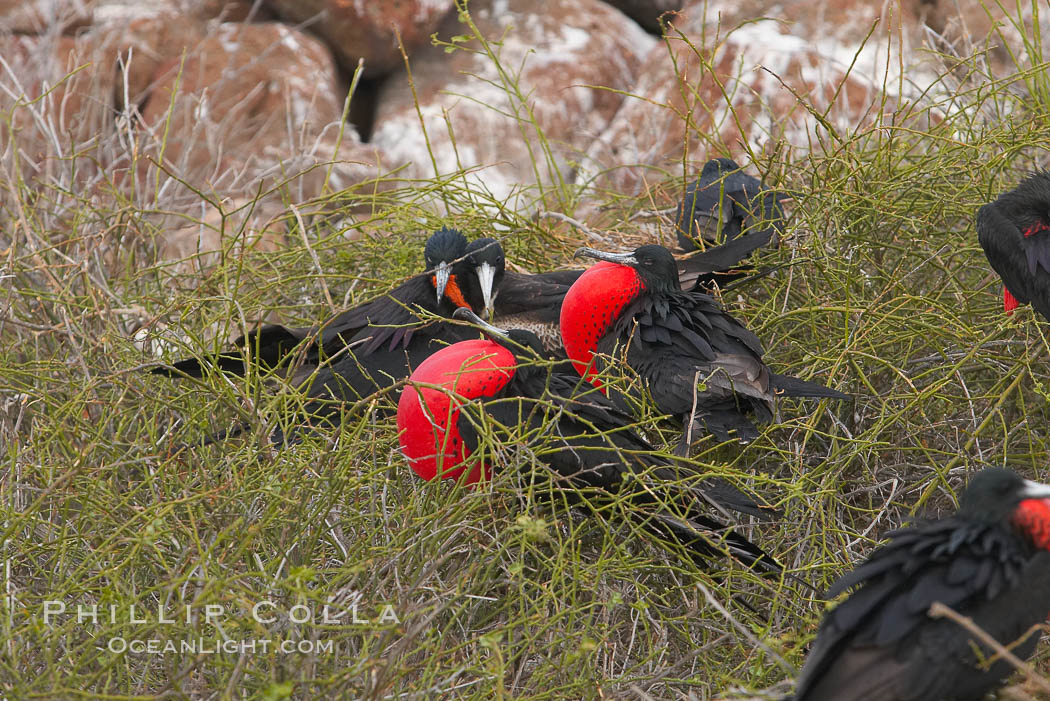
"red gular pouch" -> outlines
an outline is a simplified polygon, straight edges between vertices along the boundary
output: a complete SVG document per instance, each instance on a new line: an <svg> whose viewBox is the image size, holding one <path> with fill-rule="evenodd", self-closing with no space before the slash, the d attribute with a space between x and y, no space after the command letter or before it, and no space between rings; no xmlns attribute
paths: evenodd
<svg viewBox="0 0 1050 701"><path fill-rule="evenodd" d="M458 426L461 407L471 400L494 396L502 390L513 377L517 362L512 352L493 341L480 339L463 341L439 350L419 365L411 375L399 399L397 418L400 447L414 473L428 481L440 477L444 479L461 479L472 451L464 441ZM490 467L477 462L463 479L466 484L474 484L491 476Z"/></svg>
<svg viewBox="0 0 1050 701"><path fill-rule="evenodd" d="M592 361L599 342L609 331L622 312L643 290L643 283L636 270L629 266L600 260L582 274L567 292L561 307L560 324L564 348L578 373L597 387L602 388Z"/></svg>
<svg viewBox="0 0 1050 701"><path fill-rule="evenodd" d="M1050 551L1050 499L1025 499L1019 503L1012 517L1012 521L1015 526L1026 534L1037 548Z"/></svg>
<svg viewBox="0 0 1050 701"><path fill-rule="evenodd" d="M1019 302L1008 289L1004 287L1003 289L1004 305L1004 311L1007 316L1012 316L1015 309L1019 306Z"/></svg>

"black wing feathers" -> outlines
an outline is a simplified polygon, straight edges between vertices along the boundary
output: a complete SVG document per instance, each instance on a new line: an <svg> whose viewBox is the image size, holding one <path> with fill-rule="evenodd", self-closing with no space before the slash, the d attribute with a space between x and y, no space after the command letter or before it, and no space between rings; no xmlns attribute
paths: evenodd
<svg viewBox="0 0 1050 701"><path fill-rule="evenodd" d="M1012 295L1021 303L1030 303L1045 318L1050 319L1050 232L1040 232L1028 237L999 210L998 201L980 207L977 217L978 239L991 265Z"/></svg>
<svg viewBox="0 0 1050 701"><path fill-rule="evenodd" d="M919 633L932 625L927 611L936 600L966 615L1000 596L1006 587L1016 586L1031 554L1030 547L1013 534L997 526L965 521L954 517L899 530L889 534L891 541L873 552L869 559L836 582L826 594L829 599L857 586L848 598L827 614L798 683L796 699L830 699L826 692L808 693L821 684L824 675L836 666L849 666L872 649L903 650L901 646L915 644ZM924 698L909 691L907 696L880 696L870 688L855 695L846 694L845 687L837 687L846 698L893 698ZM912 660L909 673L921 678L921 671Z"/></svg>
<svg viewBox="0 0 1050 701"><path fill-rule="evenodd" d="M701 561L727 551L747 565L775 574L782 569L774 559L748 540L700 511L699 502L708 500L718 507L768 518L771 510L757 504L754 498L719 478L704 482L702 494L673 482L679 478L671 464L652 454L652 446L631 428L632 420L589 384L582 384L576 374L518 373L499 398L484 402L484 412L504 426L528 425L530 429L557 437L566 447L545 453L542 458L560 476L580 486L628 497L632 506L627 513L640 520L644 527L689 549ZM479 437L475 427L479 406L471 404L461 411L458 427L466 446L477 449ZM685 508L682 516L666 512L655 493L663 493L665 499Z"/></svg>

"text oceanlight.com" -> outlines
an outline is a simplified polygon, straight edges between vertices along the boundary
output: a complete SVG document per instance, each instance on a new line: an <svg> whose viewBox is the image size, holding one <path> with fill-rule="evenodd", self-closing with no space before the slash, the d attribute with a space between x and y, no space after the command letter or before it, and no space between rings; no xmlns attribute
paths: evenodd
<svg viewBox="0 0 1050 701"><path fill-rule="evenodd" d="M233 640L206 639L202 638L185 640L139 639L129 639L117 636L109 639L106 646L109 651L116 654L130 653L135 654L248 654L276 652L286 654L298 653L307 654L324 654L334 652L334 640L282 640L276 641L269 639Z"/></svg>

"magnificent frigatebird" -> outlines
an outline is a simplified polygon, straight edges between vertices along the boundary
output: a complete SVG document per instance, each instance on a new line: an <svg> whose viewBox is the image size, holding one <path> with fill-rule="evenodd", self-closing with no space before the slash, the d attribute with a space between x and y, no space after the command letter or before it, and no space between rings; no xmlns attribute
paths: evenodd
<svg viewBox="0 0 1050 701"><path fill-rule="evenodd" d="M680 247L687 251L695 249L699 240L703 240L705 247L732 241L746 229L749 235L769 233L767 240L772 239L774 232L779 235L783 229L784 212L780 202L784 195L769 189L758 179L746 174L736 162L728 158L718 158L707 161L698 179L687 187L685 194L677 209L675 227Z"/></svg>
<svg viewBox="0 0 1050 701"><path fill-rule="evenodd" d="M413 277L385 295L343 313L319 327L303 329L272 325L257 329L238 341L250 354L228 352L206 360L187 359L156 371L173 376L201 376L209 364L227 373L244 374L248 359L269 368L292 362L294 348L301 354L300 364L291 380L305 395L304 412L295 414L270 436L276 444L299 439L304 429L337 422L347 404L356 402L405 379L413 368L442 346L477 336L475 329L446 321L461 304L481 310L484 304L469 263L465 259L467 241L457 230L442 228L427 240L424 253L428 272ZM204 439L208 443L241 433L246 427L242 425Z"/></svg>
<svg viewBox="0 0 1050 701"><path fill-rule="evenodd" d="M504 250L499 240L485 236L467 244L467 261L476 272L475 278L481 289L476 293L485 301L487 316L497 326L509 329L527 329L536 334L549 352L561 351L561 342L558 322L562 299L583 270L561 270L531 274L507 270Z"/></svg>
<svg viewBox="0 0 1050 701"><path fill-rule="evenodd" d="M701 502L753 515L769 515L752 498L722 480L704 481L703 491L681 487L680 474L669 462L654 455L651 446L631 428L631 419L573 373L539 363L546 353L536 335L526 330L504 330L489 326L463 308L455 313L483 327L490 338L464 341L438 351L415 369L400 397L397 421L400 445L413 470L425 479L462 477L468 483L478 482L491 467L472 456L481 443L479 425L518 435L553 443L533 453L553 470L555 479L567 482L570 490L587 490L596 500L615 498L630 503L630 514L647 528L679 544L701 560L727 553L760 571L780 573L780 565L750 541L702 512ZM666 505L675 503L681 511L674 513Z"/></svg>
<svg viewBox="0 0 1050 701"><path fill-rule="evenodd" d="M851 595L825 616L797 682L795 701L977 701L1002 683L1014 668L954 620L929 616L930 606L937 601L967 618L1023 660L1031 656L1040 636L1038 629L1050 612L1050 486L1024 480L1007 469L991 468L974 475L961 498L959 511L951 517L906 527L888 534L890 542L876 549L866 561L837 581L827 593L829 599L853 588Z"/></svg>
<svg viewBox="0 0 1050 701"><path fill-rule="evenodd" d="M420 321L419 310L448 319L456 307L467 306L481 312L485 304L480 294L468 296L477 286L464 285L473 274L465 258L467 239L456 229L441 228L429 237L424 248L426 272L411 278L384 295L340 314L319 326L306 328L265 325L239 338L234 344L239 350L204 359L190 358L153 370L158 374L200 377L209 365L231 374L245 374L246 364L245 348L251 355L252 361L263 367L276 367L290 361L293 349L302 351L302 366L310 370L351 347L358 360L380 351L394 355L410 348L417 333L430 325ZM404 361L392 357L396 367ZM441 329L430 328L440 336Z"/></svg>
<svg viewBox="0 0 1050 701"><path fill-rule="evenodd" d="M994 201L981 207L977 215L977 228L979 241L992 267L1004 282L1004 310L1010 315L1019 304L1030 303L1045 318L1050 320L1050 171L1034 172L1015 188L1002 194Z"/></svg>
<svg viewBox="0 0 1050 701"><path fill-rule="evenodd" d="M681 290L673 256L664 246L646 245L626 254L607 253L588 248L578 249L577 254L604 261L592 266L573 286L563 302L560 320L565 350L579 372L595 381L604 364L595 353L615 356L625 352L626 365L642 379L658 410L681 419L685 430L678 452L685 455L699 425L723 441L734 430L740 440L751 440L759 434L752 420L771 421L774 395L846 399L846 395L818 384L771 372L762 360L763 349L757 337L724 310L712 296L696 290Z"/></svg>

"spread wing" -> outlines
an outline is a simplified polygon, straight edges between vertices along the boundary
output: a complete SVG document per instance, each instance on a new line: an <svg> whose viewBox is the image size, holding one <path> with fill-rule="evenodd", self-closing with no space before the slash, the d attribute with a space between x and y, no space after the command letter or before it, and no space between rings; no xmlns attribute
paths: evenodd
<svg viewBox="0 0 1050 701"><path fill-rule="evenodd" d="M346 311L317 327L290 327L274 324L261 326L236 339L233 350L200 359L192 358L177 361L170 366L152 370L156 374L202 376L205 367L214 366L226 373L244 375L247 347L253 361L267 368L275 368L288 361L293 351L302 347L305 365L316 365L320 359L319 346L326 356L333 356L351 344L358 356L364 356L384 348L391 350L407 346L420 321L413 309L416 304L432 312L436 311L436 300L432 299L425 276L416 276L382 296Z"/></svg>
<svg viewBox="0 0 1050 701"><path fill-rule="evenodd" d="M497 319L503 315L533 314L537 320L557 323L562 302L568 290L584 271L580 269L574 270L555 271L537 274L524 274L506 270L499 288L499 292L494 304L494 312Z"/></svg>
<svg viewBox="0 0 1050 701"><path fill-rule="evenodd" d="M405 347L410 343L414 332L420 325L420 320L416 312L417 307L437 314L437 303L424 275L419 275L408 280L381 297L343 312L314 330L325 355L332 356L349 345L359 357L381 350L394 350Z"/></svg>
<svg viewBox="0 0 1050 701"><path fill-rule="evenodd" d="M772 239L774 232L772 228L733 239L721 245L695 252L678 259L679 281L682 289L687 290L709 286L712 281L723 283L743 276L750 272L751 268L742 262L754 251L768 244Z"/></svg>

